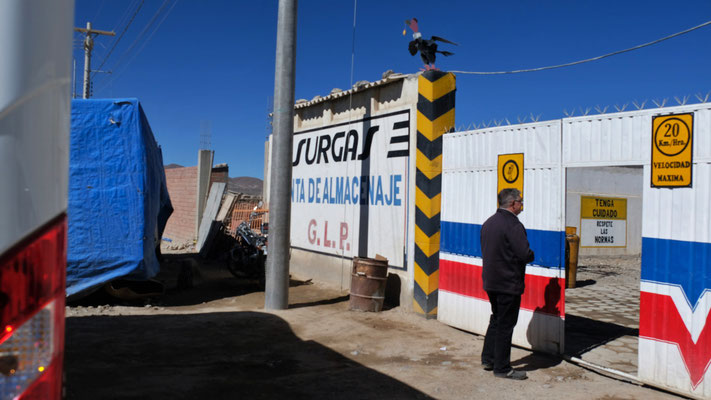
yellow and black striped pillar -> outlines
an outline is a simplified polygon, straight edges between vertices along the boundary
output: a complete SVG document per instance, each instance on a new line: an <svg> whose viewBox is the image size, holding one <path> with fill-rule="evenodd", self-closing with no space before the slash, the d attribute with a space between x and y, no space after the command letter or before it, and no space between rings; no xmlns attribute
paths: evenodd
<svg viewBox="0 0 711 400"><path fill-rule="evenodd" d="M418 87L419 97L417 105L417 134L415 220L414 289L414 307L416 311L428 317L435 317L437 312L439 276L440 222L442 161L442 135L454 129L455 115L455 102L456 80L453 74L440 71L427 71L419 76Z"/></svg>

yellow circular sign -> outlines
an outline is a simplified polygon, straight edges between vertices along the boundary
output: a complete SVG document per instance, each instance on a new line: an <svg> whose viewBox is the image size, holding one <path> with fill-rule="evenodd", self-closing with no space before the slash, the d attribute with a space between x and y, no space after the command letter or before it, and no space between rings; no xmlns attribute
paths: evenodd
<svg viewBox="0 0 711 400"><path fill-rule="evenodd" d="M509 160L504 163L501 171L503 179L510 184L514 183L518 178L520 173L518 164L513 160Z"/></svg>
<svg viewBox="0 0 711 400"><path fill-rule="evenodd" d="M673 117L668 119L667 119L658 126L654 133L654 144L658 151L667 156L675 156L683 152L690 143L690 133L691 131L688 125L682 120L679 118Z"/></svg>

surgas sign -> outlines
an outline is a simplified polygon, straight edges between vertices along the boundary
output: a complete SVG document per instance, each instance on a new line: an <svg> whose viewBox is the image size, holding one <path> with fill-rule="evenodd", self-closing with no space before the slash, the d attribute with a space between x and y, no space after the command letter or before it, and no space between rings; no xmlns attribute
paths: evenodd
<svg viewBox="0 0 711 400"><path fill-rule="evenodd" d="M372 144L375 136L380 130L380 125L374 125L369 128L365 134L364 142L361 137L361 133L355 129L338 131L332 134L324 134L313 137L302 138L298 143L295 153L295 158L292 165L297 166L304 162L308 165L317 164L327 164L331 162L344 162L349 160L365 160L370 157ZM393 124L393 130L409 128L409 123L406 121L400 121ZM392 152L388 154L388 158L399 156ZM359 148L362 142L362 148Z"/></svg>
<svg viewBox="0 0 711 400"><path fill-rule="evenodd" d="M347 161L348 157L352 160L364 160L368 158L370 154L370 149L375 133L379 131L379 126L372 126L368 131L366 135L366 139L360 154L358 156L359 132L351 128L346 135L346 131L341 131L331 135L323 135L301 139L298 144L295 159L292 166L298 166L303 159L307 165L324 163L325 164L329 163L329 155L333 162L340 162Z"/></svg>

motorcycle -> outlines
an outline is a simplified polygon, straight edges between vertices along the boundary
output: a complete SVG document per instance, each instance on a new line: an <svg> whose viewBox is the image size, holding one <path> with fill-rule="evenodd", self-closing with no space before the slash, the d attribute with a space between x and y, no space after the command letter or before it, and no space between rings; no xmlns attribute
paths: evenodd
<svg viewBox="0 0 711 400"><path fill-rule="evenodd" d="M248 222L242 221L236 230L236 240L233 246L229 251L229 256L227 260L227 266L229 271L236 277L257 279L261 288L265 288L265 272L267 252L267 235L258 233L251 229ZM268 228L266 223L262 225L262 232L266 232Z"/></svg>

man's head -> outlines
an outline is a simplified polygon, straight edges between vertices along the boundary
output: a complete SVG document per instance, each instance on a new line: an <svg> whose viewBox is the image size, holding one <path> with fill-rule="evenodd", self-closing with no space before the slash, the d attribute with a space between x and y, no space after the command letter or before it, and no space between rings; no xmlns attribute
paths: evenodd
<svg viewBox="0 0 711 400"><path fill-rule="evenodd" d="M523 202L520 191L514 188L508 188L502 190L498 195L499 208L507 209L516 215L520 214L522 210L523 206Z"/></svg>

